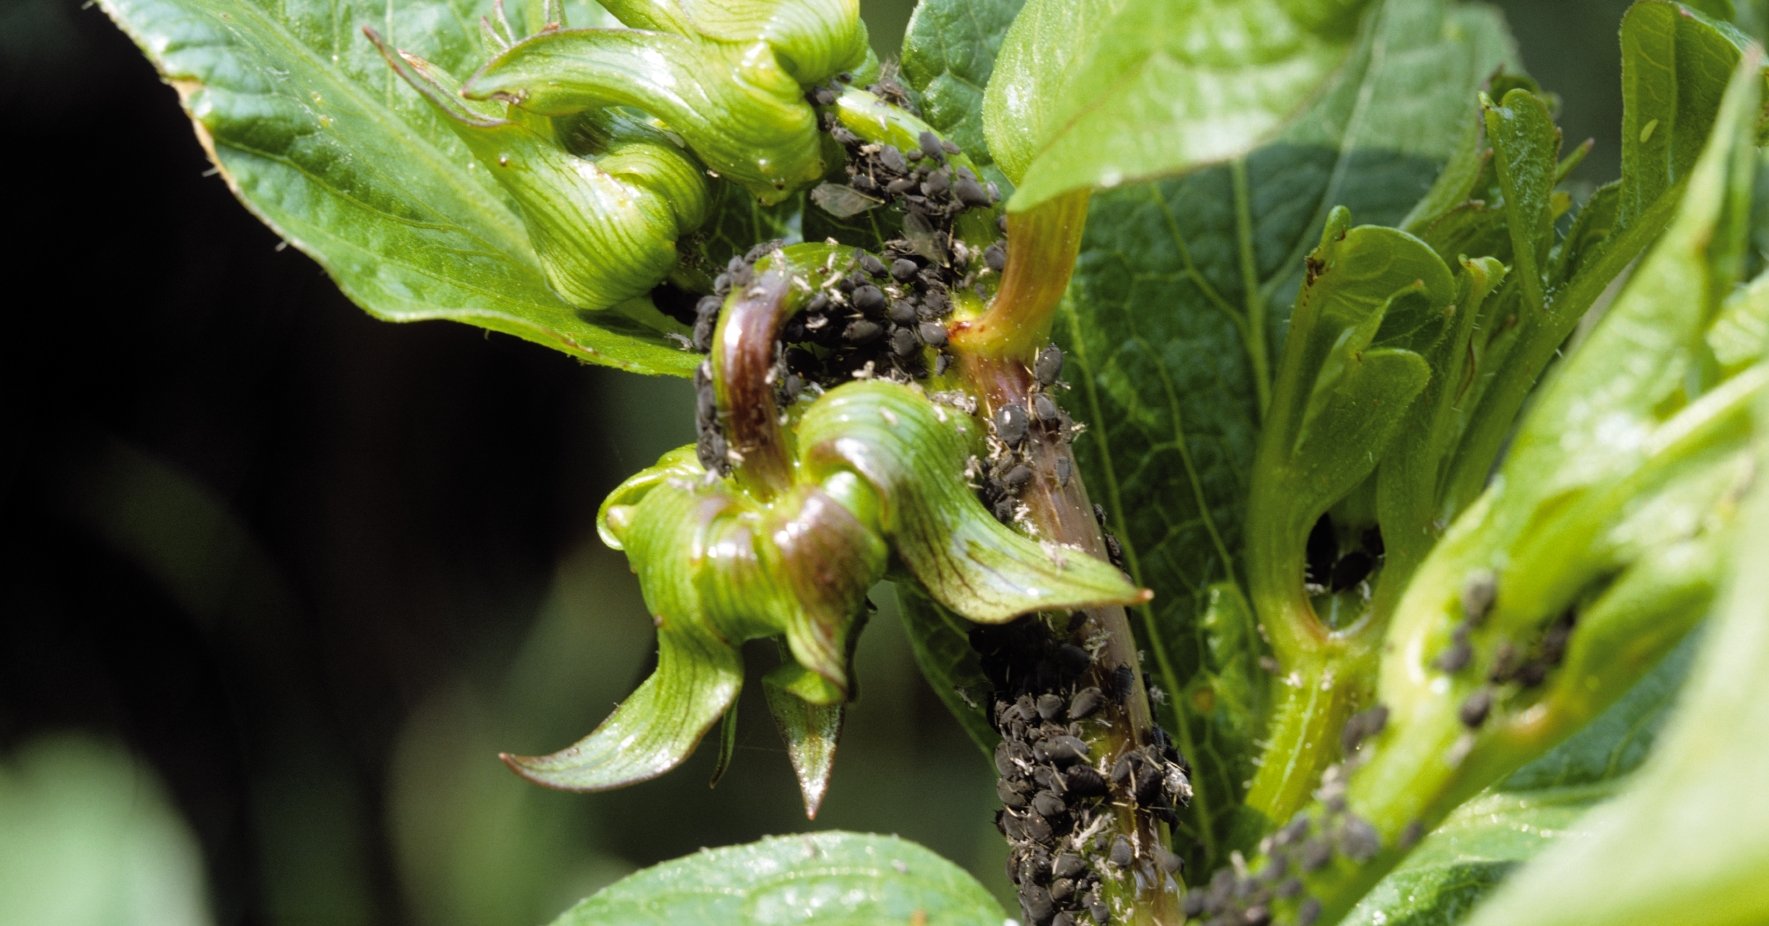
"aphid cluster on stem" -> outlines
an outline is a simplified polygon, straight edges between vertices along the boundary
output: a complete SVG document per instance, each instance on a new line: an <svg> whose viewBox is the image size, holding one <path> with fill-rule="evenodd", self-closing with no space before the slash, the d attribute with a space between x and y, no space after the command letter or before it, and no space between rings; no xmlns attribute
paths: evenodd
<svg viewBox="0 0 1769 926"><path fill-rule="evenodd" d="M1577 609L1568 608L1555 617L1529 642L1521 644L1511 639L1501 639L1494 647L1483 685L1465 697L1458 708L1458 719L1473 732L1485 725L1504 690L1519 691L1540 687L1563 661L1577 621ZM1471 637L1474 631L1486 625L1498 599L1498 578L1491 570L1478 570L1466 579L1458 598L1462 616L1451 630L1451 643L1432 660L1432 667L1451 675L1462 673L1475 661L1476 653Z"/></svg>
<svg viewBox="0 0 1769 926"><path fill-rule="evenodd" d="M1063 385L1059 379L1063 363L1063 353L1054 345L1047 345L1038 354L1033 363L1034 383L1022 401L1009 401L999 406L989 418L990 434L988 458L977 466L983 475L979 489L985 505L1004 523L1013 523L1020 512L1020 496L1032 482L1037 471L1032 444L1043 436L1062 444L1078 432L1050 393ZM1051 476L1059 488L1066 487L1073 474L1073 458L1066 451L1053 456Z"/></svg>
<svg viewBox="0 0 1769 926"><path fill-rule="evenodd" d="M1354 866L1371 862L1382 850L1382 839L1374 826L1348 809L1345 796L1346 765L1328 767L1316 796L1323 808L1318 812L1299 812L1288 824L1262 839L1257 848L1264 863L1252 869L1236 853L1232 864L1216 871L1208 881L1191 887L1182 903L1185 916L1205 926L1269 926L1281 907L1295 911L1286 922L1301 926L1315 926L1323 907L1318 899L1307 895L1305 878L1341 860ZM1386 719L1386 711L1377 715L1366 713L1354 732L1361 732Z"/></svg>
<svg viewBox="0 0 1769 926"><path fill-rule="evenodd" d="M1084 684L1095 665L1084 647L1057 642L1040 621L1030 617L1001 628L980 628L971 634L984 671L995 688L990 718L1002 738L996 749L997 791L1003 805L996 824L1010 845L1007 876L1017 885L1025 921L1033 926L1067 926L1115 921L1101 883L1138 864L1167 875L1178 871L1179 858L1164 845L1137 845L1111 825L1120 809L1127 809L1171 822L1192 794L1185 763L1160 729L1149 730L1150 744L1106 755L1096 746L1121 710L1135 676L1125 665L1106 675L1113 681L1106 687Z"/></svg>

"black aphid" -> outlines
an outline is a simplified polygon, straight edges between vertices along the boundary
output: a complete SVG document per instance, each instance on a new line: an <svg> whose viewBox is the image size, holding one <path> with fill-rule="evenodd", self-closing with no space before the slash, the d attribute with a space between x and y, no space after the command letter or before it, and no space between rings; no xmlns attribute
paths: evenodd
<svg viewBox="0 0 1769 926"><path fill-rule="evenodd" d="M1348 815L1344 822L1340 835L1340 846L1345 855L1353 861L1361 864L1372 859L1381 851L1381 838L1372 824L1354 815Z"/></svg>
<svg viewBox="0 0 1769 926"><path fill-rule="evenodd" d="M993 203L987 191L974 177L969 171L961 169L959 176L953 182L953 192L965 207L987 207Z"/></svg>
<svg viewBox="0 0 1769 926"><path fill-rule="evenodd" d="M932 347L944 347L948 342L948 336L945 326L939 322L931 320L927 320L919 323L916 330L922 341Z"/></svg>
<svg viewBox="0 0 1769 926"><path fill-rule="evenodd" d="M1385 726L1389 715L1388 707L1382 705L1377 705L1367 710L1357 713L1348 718L1341 732L1341 743L1343 751L1348 754L1356 751L1365 740L1380 733Z"/></svg>
<svg viewBox="0 0 1769 926"><path fill-rule="evenodd" d="M1299 854L1299 861L1304 871L1311 872L1317 871L1325 867L1331 860L1333 852L1332 845L1323 838L1315 838L1304 843Z"/></svg>
<svg viewBox="0 0 1769 926"><path fill-rule="evenodd" d="M943 197L951 188L951 180L950 173L943 169L931 171L919 187L925 195L932 197Z"/></svg>
<svg viewBox="0 0 1769 926"><path fill-rule="evenodd" d="M1020 896L1023 910L1029 919L1035 923L1047 923L1051 921L1055 911L1048 891L1036 884L1022 889Z"/></svg>
<svg viewBox="0 0 1769 926"><path fill-rule="evenodd" d="M1040 393L1033 397L1032 406L1033 413L1039 424L1047 428L1057 428L1062 422L1061 411L1053 400L1047 395Z"/></svg>
<svg viewBox="0 0 1769 926"><path fill-rule="evenodd" d="M1005 269L1007 258L1005 246L999 241L988 246L984 252L985 265L992 271L999 273Z"/></svg>
<svg viewBox="0 0 1769 926"><path fill-rule="evenodd" d="M1036 812L1048 818L1057 816L1067 811L1067 805L1061 797L1051 791L1040 791L1031 800L1031 808Z"/></svg>
<svg viewBox="0 0 1769 926"><path fill-rule="evenodd" d="M1158 846L1155 851L1156 862L1163 871L1169 874L1175 874L1182 868L1183 860L1175 853L1166 848Z"/></svg>
<svg viewBox="0 0 1769 926"><path fill-rule="evenodd" d="M994 417L997 436L1009 446L1017 446L1025 440L1029 429L1029 418L1024 407L1016 403L1011 403L998 410Z"/></svg>
<svg viewBox="0 0 1769 926"><path fill-rule="evenodd" d="M1066 787L1070 794L1080 797L1092 797L1103 796L1109 792L1105 779L1098 770L1089 765L1081 764L1069 769L1066 776Z"/></svg>
<svg viewBox="0 0 1769 926"><path fill-rule="evenodd" d="M1070 720L1079 720L1092 715L1104 701L1104 696L1098 687L1090 686L1078 690L1071 699L1068 708L1067 715Z"/></svg>
<svg viewBox="0 0 1769 926"><path fill-rule="evenodd" d="M1048 345L1039 352L1034 361L1034 375L1040 385L1047 388L1055 385L1061 373L1064 361L1064 356L1062 351L1054 345Z"/></svg>
<svg viewBox="0 0 1769 926"><path fill-rule="evenodd" d="M1472 729L1477 729L1484 724L1490 713L1493 703L1493 695L1492 690L1484 687L1477 690L1466 698L1459 708L1458 717L1464 725Z"/></svg>
<svg viewBox="0 0 1769 926"><path fill-rule="evenodd" d="M1135 681L1134 671L1127 665L1119 665L1113 671L1112 680L1113 694L1116 699L1121 702L1129 698L1134 689Z"/></svg>
<svg viewBox="0 0 1769 926"><path fill-rule="evenodd" d="M1113 838L1109 852L1109 857L1112 864L1121 868L1127 867L1134 861L1134 851L1128 839L1120 833Z"/></svg>
<svg viewBox="0 0 1769 926"><path fill-rule="evenodd" d="M1076 737L1068 735L1059 735L1039 742L1038 747L1049 760L1059 765L1066 765L1087 759L1088 749L1085 742Z"/></svg>
<svg viewBox="0 0 1769 926"><path fill-rule="evenodd" d="M945 160L946 153L940 139L932 131L922 131L918 138L921 157L941 162Z"/></svg>
<svg viewBox="0 0 1769 926"><path fill-rule="evenodd" d="M884 310L886 304L883 292L877 287L870 284L865 284L854 289L851 300L855 308L863 312L874 313Z"/></svg>
<svg viewBox="0 0 1769 926"><path fill-rule="evenodd" d="M848 323L842 334L844 340L853 345L866 345L878 340L883 334L884 328L876 322L865 319L856 319Z"/></svg>
<svg viewBox="0 0 1769 926"><path fill-rule="evenodd" d="M1109 561L1121 569L1125 568L1126 562L1124 552L1121 545L1116 536L1109 532L1103 532L1102 537L1108 556Z"/></svg>
<svg viewBox="0 0 1769 926"><path fill-rule="evenodd" d="M891 349L896 356L906 358L915 353L919 348L919 343L912 329L905 327L898 327L893 330L890 337Z"/></svg>
<svg viewBox="0 0 1769 926"><path fill-rule="evenodd" d="M1491 570L1481 570L1469 576L1464 583L1461 593L1461 606L1466 619L1477 627L1485 620L1496 600L1497 588L1497 577Z"/></svg>
<svg viewBox="0 0 1769 926"><path fill-rule="evenodd" d="M1062 677L1066 680L1077 678L1087 670L1092 662L1092 658L1084 648L1071 644L1065 644L1057 648L1055 655L1055 662Z"/></svg>
<svg viewBox="0 0 1769 926"><path fill-rule="evenodd" d="M1037 697L1035 703L1037 712L1043 720L1050 721L1059 719L1065 711L1064 699L1058 694L1051 692L1046 692Z"/></svg>
<svg viewBox="0 0 1769 926"><path fill-rule="evenodd" d="M1459 640L1457 639L1434 659L1432 665L1441 671L1451 674L1457 673L1469 665L1473 656L1473 649L1464 632ZM1457 630L1462 630L1467 625L1460 625Z"/></svg>

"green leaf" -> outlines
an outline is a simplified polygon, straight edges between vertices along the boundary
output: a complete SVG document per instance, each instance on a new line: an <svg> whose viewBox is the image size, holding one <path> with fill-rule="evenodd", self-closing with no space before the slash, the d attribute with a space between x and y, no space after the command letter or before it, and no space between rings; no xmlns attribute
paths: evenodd
<svg viewBox="0 0 1769 926"><path fill-rule="evenodd" d="M1200 0L1096 0L1088 3L1030 0L1010 28L985 94L983 122L993 158L1019 187L1009 206L1019 212L1065 192L1179 173L1200 164L1236 157L1274 134L1313 100L1353 54L1363 0L1304 3L1273 0L1227 3Z"/></svg>
<svg viewBox="0 0 1769 926"><path fill-rule="evenodd" d="M514 771L537 784L572 791L595 791L616 788L657 777L680 764L733 703L742 684L742 663L736 651L723 643L688 634L662 634L659 640L658 666L654 673L588 736L564 750L545 756L501 756Z"/></svg>
<svg viewBox="0 0 1769 926"><path fill-rule="evenodd" d="M378 317L394 321L449 319L521 337L593 362L641 372L688 375L695 359L665 341L666 321L647 305L591 315L574 309L552 291L511 201L421 97L401 83L359 30L369 25L449 72L468 71L480 53L477 21L444 0L404 1L395 18L385 3L368 0L292 0L282 3L229 0L102 0L101 5L138 44L178 93L214 163L245 205L299 250L319 262L350 298Z"/></svg>
<svg viewBox="0 0 1769 926"><path fill-rule="evenodd" d="M1637 218L1657 197L1685 176L1698 158L1712 128L1722 94L1748 40L1734 28L1670 0L1642 0L1630 8L1621 23L1622 69L1624 109L1621 145L1623 193L1621 211L1624 222ZM1759 110L1756 129L1760 140L1769 129L1769 112Z"/></svg>
<svg viewBox="0 0 1769 926"><path fill-rule="evenodd" d="M1728 547L1749 521L1738 500L1763 466L1751 439L1753 410L1769 393L1769 367L1762 362L1726 379L1715 377L1703 337L1738 274L1756 158L1749 132L1758 92L1754 61L1740 68L1715 123L1715 136L1692 171L1675 217L1600 323L1539 393L1490 489L1458 518L1412 578L1384 642L1378 697L1392 711L1376 749L1351 774L1346 798L1387 842L1398 839L1412 819L1431 824L1463 799L1574 733L1630 689L1708 611ZM1577 618L1555 645L1555 663L1537 683L1511 683L1501 650L1544 643L1564 614ZM1379 870L1364 864L1310 885L1329 915L1350 905ZM1446 672L1430 666L1457 633L1472 647L1465 667ZM1474 691L1486 692L1478 730L1471 730L1463 711ZM1485 576L1487 605L1465 604L1472 576ZM1612 921L1571 905L1583 923Z"/></svg>
<svg viewBox="0 0 1769 926"><path fill-rule="evenodd" d="M961 146L978 166L991 163L983 132L983 95L1005 35L1026 0L925 0L917 5L905 35L901 61L903 75L921 95L922 117Z"/></svg>
<svg viewBox="0 0 1769 926"><path fill-rule="evenodd" d="M985 756L990 756L999 738L987 715L987 704L993 687L983 672L976 652L969 642L967 622L928 597L910 582L896 583L906 632L918 667L938 697Z"/></svg>
<svg viewBox="0 0 1769 926"><path fill-rule="evenodd" d="M1761 874L1769 864L1769 804L1761 799L1762 768L1769 759L1769 677L1762 672L1763 654L1769 651L1769 622L1763 621L1763 602L1769 599L1769 519L1769 482L1759 474L1769 470L1769 396L1758 402L1755 444L1758 477L1732 557L1731 588L1707 632L1685 692L1657 749L1619 799L1591 814L1578 838L1566 840L1520 873L1472 920L1478 926L1528 921L1533 924L1614 923L1750 924L1769 918L1769 891Z"/></svg>
<svg viewBox="0 0 1769 926"><path fill-rule="evenodd" d="M1162 589L1152 606L1138 610L1141 632L1158 668L1154 680L1171 693L1187 692L1198 672L1212 670L1212 632L1199 621L1211 584L1237 576L1256 435L1269 394L1278 338L1300 283L1306 255L1319 241L1328 210L1343 203L1363 221L1380 224L1399 220L1424 194L1471 124L1477 86L1511 55L1501 22L1486 9L1407 1L1376 8L1357 49L1310 109L1276 141L1242 158L1186 177L1097 195L1059 334L1070 354L1071 408L1093 426L1076 444L1091 490L1107 509L1138 581ZM1179 697L1164 720L1194 768L1192 819L1202 821L1202 831L1188 833L1193 871L1216 868L1227 816L1250 770L1217 739L1208 697ZM1227 663L1256 658L1249 634L1224 650Z"/></svg>
<svg viewBox="0 0 1769 926"><path fill-rule="evenodd" d="M1493 149L1498 182L1502 193L1515 276L1525 292L1525 311L1538 312L1544 305L1544 262L1553 239L1552 225L1555 218L1551 200L1557 178L1556 172L1561 136L1542 97L1522 88L1509 91L1498 104L1483 98L1487 134Z"/></svg>
<svg viewBox="0 0 1769 926"><path fill-rule="evenodd" d="M1291 602L1302 600L1308 537L1320 516L1345 499L1376 470L1409 415L1410 406L1434 374L1422 355L1399 345L1430 350L1442 339L1456 311L1457 286L1448 268L1428 244L1398 229L1372 226L1349 228L1350 214L1341 208L1330 215L1319 246L1307 257L1307 276L1294 305L1271 404L1261 432L1247 519L1249 596L1262 615L1283 615ZM1282 667L1294 668L1299 654L1294 624L1280 617L1264 625Z"/></svg>
<svg viewBox="0 0 1769 926"><path fill-rule="evenodd" d="M801 471L827 481L833 471L846 470L864 479L878 493L881 524L898 558L934 600L974 622L1002 623L1029 612L1145 602L1150 593L1131 584L1117 568L1077 549L1036 543L1000 522L985 509L963 476L973 436L969 414L936 406L914 388L878 379L846 384L820 398L797 424Z"/></svg>
<svg viewBox="0 0 1769 926"><path fill-rule="evenodd" d="M747 926L788 926L794 924L833 926L928 923L943 926L1000 926L1006 916L988 891L963 870L917 845L895 837L833 832L774 837L746 845L716 849L664 863L625 878L572 908L553 922L553 926L679 926L683 924L743 924Z"/></svg>
<svg viewBox="0 0 1769 926"><path fill-rule="evenodd" d="M808 702L775 682L777 670L763 681L766 701L786 748L788 757L799 784L807 818L814 819L828 788L844 717L844 705L821 705Z"/></svg>

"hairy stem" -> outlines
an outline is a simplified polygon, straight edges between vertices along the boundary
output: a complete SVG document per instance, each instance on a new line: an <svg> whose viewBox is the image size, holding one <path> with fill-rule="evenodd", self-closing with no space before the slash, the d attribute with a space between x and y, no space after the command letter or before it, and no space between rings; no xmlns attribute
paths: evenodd
<svg viewBox="0 0 1769 926"><path fill-rule="evenodd" d="M1083 619L1072 627L1064 623L1058 630L1069 634L1068 641L1096 653L1083 684L1113 690L1116 669L1127 666L1134 680L1122 700L1108 699L1110 726L1094 745L1101 754L1115 757L1151 744L1154 724L1127 612L1120 606L1083 610ZM1071 546L1102 559L1106 557L1104 537L1064 434L1040 429L1028 437L1027 454L1036 476L1019 497L1040 540ZM1129 906L1127 922L1139 924L1177 924L1183 920L1179 903L1184 885L1163 870L1156 847L1165 850L1169 843L1168 827L1128 802L1115 802L1109 836L1121 834L1139 849L1132 865L1124 868L1112 894ZM978 395L984 415L1010 404L1025 405L1036 387L1025 364L1015 359L962 354L961 373ZM1057 479L1058 470L1074 473L1065 480Z"/></svg>

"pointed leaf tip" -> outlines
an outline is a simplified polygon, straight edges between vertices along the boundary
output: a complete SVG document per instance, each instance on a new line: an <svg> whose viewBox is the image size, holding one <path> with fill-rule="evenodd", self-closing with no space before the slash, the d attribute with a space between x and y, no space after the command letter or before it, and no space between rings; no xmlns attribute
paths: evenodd
<svg viewBox="0 0 1769 926"><path fill-rule="evenodd" d="M501 755L506 764L526 779L553 789L584 792L607 790L655 778L682 763L735 700L742 682L742 663L737 652L719 642L667 633L661 635L657 670L590 735L563 750L544 756Z"/></svg>

